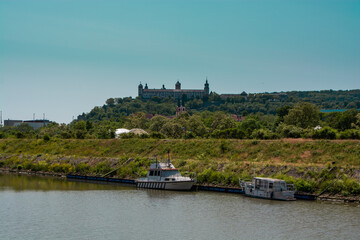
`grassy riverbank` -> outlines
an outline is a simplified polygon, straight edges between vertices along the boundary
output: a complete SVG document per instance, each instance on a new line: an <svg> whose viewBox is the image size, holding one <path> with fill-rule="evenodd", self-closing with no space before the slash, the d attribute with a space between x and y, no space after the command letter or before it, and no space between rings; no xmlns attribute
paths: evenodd
<svg viewBox="0 0 360 240"><path fill-rule="evenodd" d="M167 158L167 153L170 149L172 162L178 167L183 174L197 178L198 183L227 186L237 186L239 178L251 180L253 166L255 166L257 175L284 179L295 184L298 191L318 194L324 191L328 194L347 196L360 196L360 140L342 141L291 139L261 141L255 140L216 140L212 139L172 140L139 139L85 140L49 140L5 139L0 141L0 168L63 173L75 172L83 174L102 175L118 167L131 157L135 160L128 162L112 174L118 177L137 178L145 175L150 162L149 157L157 155L158 159Z"/></svg>

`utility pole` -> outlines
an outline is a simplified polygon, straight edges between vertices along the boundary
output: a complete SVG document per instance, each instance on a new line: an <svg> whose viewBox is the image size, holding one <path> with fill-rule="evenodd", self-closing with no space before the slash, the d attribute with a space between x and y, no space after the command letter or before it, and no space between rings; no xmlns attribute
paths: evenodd
<svg viewBox="0 0 360 240"><path fill-rule="evenodd" d="M0 128L4 127L3 126L2 117L2 109L0 112Z"/></svg>

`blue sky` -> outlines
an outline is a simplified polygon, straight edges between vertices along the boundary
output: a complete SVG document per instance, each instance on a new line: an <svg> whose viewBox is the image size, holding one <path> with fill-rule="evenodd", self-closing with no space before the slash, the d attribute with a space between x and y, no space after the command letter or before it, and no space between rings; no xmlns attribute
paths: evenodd
<svg viewBox="0 0 360 240"><path fill-rule="evenodd" d="M160 88L163 83L168 88L173 88L176 81L180 80L183 88L201 89L207 76L210 84L210 90L218 93L265 92L298 90L347 89L360 89L360 1L352 0L297 0L191 0L103 0L0 0L0 108L4 119L32 119L34 112L39 119L46 113L46 118L58 122L69 122L83 112L88 112L95 106L101 106L110 97L137 96L137 84L147 82L150 88Z"/></svg>

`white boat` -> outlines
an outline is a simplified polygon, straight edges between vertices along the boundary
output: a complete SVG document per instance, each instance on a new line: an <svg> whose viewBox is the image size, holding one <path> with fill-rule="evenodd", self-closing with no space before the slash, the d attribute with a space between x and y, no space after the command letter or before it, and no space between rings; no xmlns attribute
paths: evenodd
<svg viewBox="0 0 360 240"><path fill-rule="evenodd" d="M188 177L183 177L178 170L178 169L173 166L169 161L166 163L160 163L156 161L156 163L152 163L146 177L136 180L136 187L143 188L155 189L174 190L190 190L193 185L194 185L195 181Z"/></svg>
<svg viewBox="0 0 360 240"><path fill-rule="evenodd" d="M269 199L282 200L288 201L292 200L296 200L294 196L294 188L292 184L287 184L286 181L278 179L258 177L254 177L252 182L244 182L239 179L240 186L243 190L246 196Z"/></svg>

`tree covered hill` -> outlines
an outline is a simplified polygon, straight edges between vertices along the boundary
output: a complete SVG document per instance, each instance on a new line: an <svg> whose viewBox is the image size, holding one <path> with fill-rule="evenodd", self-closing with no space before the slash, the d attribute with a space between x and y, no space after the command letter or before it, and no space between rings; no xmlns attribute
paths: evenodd
<svg viewBox="0 0 360 240"><path fill-rule="evenodd" d="M184 138L253 139L302 138L327 139L360 139L360 111L353 108L360 108L359 104L360 90L345 91L298 92L250 94L246 97L221 99L221 95L212 92L209 97L201 99L189 99L183 98L177 101L172 98L162 98L154 97L147 101L137 98L109 98L102 107L96 107L88 113L80 115L77 120L67 125L63 124L52 123L40 129L34 130L27 124L13 127L5 127L0 129L0 138L42 138L46 140L53 138L75 138L79 139L90 138L98 138L103 139L115 137L115 130L119 128L142 128L151 134L141 137L160 138ZM352 108L343 112L324 113L319 110L326 105L334 109L341 109ZM174 118L176 108L180 104L186 106L187 111ZM131 135L127 136L121 137L136 137Z"/></svg>
<svg viewBox="0 0 360 240"><path fill-rule="evenodd" d="M105 105L95 107L88 113L84 113L78 116L79 120L103 121L101 120L123 121L124 117L134 113L142 112L144 113L171 116L175 115L176 106L181 105L185 106L188 112L191 114L202 111L211 111L209 112L223 111L231 114L244 115L252 113L259 113L276 115L278 108L288 105L293 105L300 102L306 102L315 104L320 109L360 109L360 90L341 90L337 91L331 90L323 90L321 91L294 91L283 93L267 93L249 94L246 99L243 97L222 99L221 96L214 92L211 93L209 97L190 99L183 98L179 100L172 98L164 98L154 97L149 100L143 100L139 98L134 99L130 97L122 98L108 98Z"/></svg>

